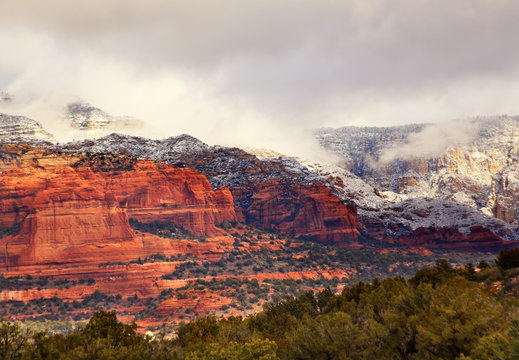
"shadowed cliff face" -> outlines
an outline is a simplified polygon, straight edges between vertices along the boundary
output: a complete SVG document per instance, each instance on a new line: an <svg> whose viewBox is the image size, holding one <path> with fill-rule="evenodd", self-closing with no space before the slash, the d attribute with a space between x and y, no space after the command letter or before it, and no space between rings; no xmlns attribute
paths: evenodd
<svg viewBox="0 0 519 360"><path fill-rule="evenodd" d="M304 185L289 183L269 182L257 186L254 193L250 198L251 204L243 210L248 222L254 226L272 231L277 231L294 236L300 236L315 239L322 243L339 244L354 242L358 237L360 225L357 220L355 207L346 205L339 199L331 194L330 190L322 184ZM232 193L238 198L244 195L236 190Z"/></svg>

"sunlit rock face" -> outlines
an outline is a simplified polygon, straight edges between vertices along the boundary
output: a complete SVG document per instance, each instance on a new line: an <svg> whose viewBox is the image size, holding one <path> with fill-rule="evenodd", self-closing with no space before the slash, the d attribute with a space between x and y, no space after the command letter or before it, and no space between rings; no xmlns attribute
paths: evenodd
<svg viewBox="0 0 519 360"><path fill-rule="evenodd" d="M68 143L61 146L65 151L117 152L168 163L180 167L188 167L205 175L214 188L224 187L230 189L235 202L235 210L240 220L269 231L278 231L291 236L312 238L322 242L344 244L356 242L362 225L357 221L356 207L345 203L333 193L331 189L320 182L320 177L296 161L288 158L262 160L254 155L237 148L229 148L218 146L210 146L189 135L182 135L162 140L153 140L137 137L113 134L102 138Z"/></svg>
<svg viewBox="0 0 519 360"><path fill-rule="evenodd" d="M472 227L480 225L496 236L488 240L495 243L487 247L497 249L503 246L501 239L512 240L517 238L517 229L470 206L449 200L431 198L424 196L413 197L388 191L380 191L374 186L342 167L324 162L314 162L284 156L274 152L256 151L246 152L240 149L208 145L188 135L183 135L163 140L155 140L114 134L100 139L68 143L61 147L67 151L89 151L94 152L113 151L166 162L177 166L193 168L207 176L213 187L228 187L233 195L237 216L250 224L271 231L279 231L292 236L304 236L328 243L356 243L360 231L379 240L391 243L411 244L410 236L419 228L426 228L430 234L436 234L439 238L437 245L430 241L416 241L425 247L436 248L456 248L470 251L483 248L470 246ZM439 240L446 229L453 230L452 234L460 234L457 245L453 235L448 242Z"/></svg>
<svg viewBox="0 0 519 360"><path fill-rule="evenodd" d="M0 149L0 228L3 253L0 260L5 269L50 264L82 264L133 260L145 254L171 252L171 242L143 241L129 225L130 217L146 224L154 221L171 222L197 236L217 237L227 235L218 225L226 222L232 223L240 219L264 229L284 233L296 237L308 237L325 243L342 244L356 243L361 226L357 220L355 207L346 205L325 186L317 184L272 181L233 188L237 199L241 198L243 205L237 205L230 189L220 187L215 190L204 175L189 169L115 153L65 152L22 144L4 144Z"/></svg>
<svg viewBox="0 0 519 360"><path fill-rule="evenodd" d="M195 235L206 236L219 236L225 232L216 226L224 221L233 222L237 220L232 195L228 189L213 190L205 176L190 170L116 154L66 154L25 145L3 145L0 150L0 223L2 254L0 261L4 268L23 266L51 264L81 264L106 261L127 261L151 252L171 252L171 244L166 241L147 245L130 227L129 217L143 222L160 221L172 222Z"/></svg>
<svg viewBox="0 0 519 360"><path fill-rule="evenodd" d="M508 223L519 224L519 164L513 164L502 169L493 176L492 181L489 198L489 202L487 207L495 217L502 219Z"/></svg>
<svg viewBox="0 0 519 360"><path fill-rule="evenodd" d="M251 197L252 203L243 211L249 224L272 231L278 231L282 233L316 239L323 243L334 244L356 243L361 226L358 221L355 207L346 205L338 198L332 194L328 188L320 184L308 185L289 183L269 182L257 186L255 192Z"/></svg>

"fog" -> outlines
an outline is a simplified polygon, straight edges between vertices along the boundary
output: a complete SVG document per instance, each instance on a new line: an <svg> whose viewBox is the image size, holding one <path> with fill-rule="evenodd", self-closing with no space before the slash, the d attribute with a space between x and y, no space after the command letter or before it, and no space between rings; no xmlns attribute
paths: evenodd
<svg viewBox="0 0 519 360"><path fill-rule="evenodd" d="M211 144L271 148L284 153L310 157L317 153L310 131L321 126L370 125L383 126L421 122L444 122L450 119L519 112L519 50L514 41L519 29L519 3L505 0L421 1L348 0L344 1L288 0L280 3L268 0L176 1L97 0L86 2L22 0L3 0L0 4L0 89L16 96L12 103L0 103L0 111L25 115L41 122L60 139L68 137L59 122L65 103L80 99L115 115L131 115L150 124L142 135L164 137L187 133ZM432 128L425 138L432 139L430 146L444 146L443 142L464 142L465 130L453 130L449 136Z"/></svg>
<svg viewBox="0 0 519 360"><path fill-rule="evenodd" d="M460 147L464 145L470 144L477 134L479 129L480 123L474 120L467 119L445 123L430 124L425 126L422 131L415 133L411 133L407 139L406 143L383 150L379 160L379 165L386 164L396 159L425 158L433 158L441 155L450 147L456 146Z"/></svg>

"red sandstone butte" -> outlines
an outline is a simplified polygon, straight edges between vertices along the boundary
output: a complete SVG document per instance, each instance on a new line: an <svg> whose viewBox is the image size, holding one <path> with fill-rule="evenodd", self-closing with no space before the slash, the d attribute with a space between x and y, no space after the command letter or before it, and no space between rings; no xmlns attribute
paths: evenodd
<svg viewBox="0 0 519 360"><path fill-rule="evenodd" d="M10 145L0 148L0 231L7 235L0 239L0 264L4 270L15 266L97 263L105 261L126 261L147 254L144 241L134 233L129 224L130 217L146 222L158 220L174 222L197 235L216 236L226 233L215 225L222 222L237 220L232 195L228 189L213 190L205 176L190 170L144 160L125 160L123 156L113 155L108 163L102 164L102 169L81 160L99 155L62 155L39 149L21 148ZM160 244L154 244L154 251L160 250ZM169 247L169 240L164 238L164 246ZM112 170L108 167L116 164Z"/></svg>
<svg viewBox="0 0 519 360"><path fill-rule="evenodd" d="M270 231L278 231L289 236L313 238L323 243L334 244L343 244L354 243L358 240L359 231L363 226L357 221L356 207L346 205L338 198L331 193L330 189L321 184L312 184L308 185L293 183L281 183L273 181L257 185L250 199L251 204L244 210L244 215L248 224ZM237 198L248 192L233 189L233 195Z"/></svg>

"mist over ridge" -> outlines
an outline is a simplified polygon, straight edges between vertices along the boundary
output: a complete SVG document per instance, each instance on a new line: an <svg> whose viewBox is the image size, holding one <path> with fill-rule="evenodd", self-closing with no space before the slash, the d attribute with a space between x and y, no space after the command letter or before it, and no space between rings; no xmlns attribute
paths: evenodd
<svg viewBox="0 0 519 360"><path fill-rule="evenodd" d="M291 0L281 4L271 1L247 1L226 0L217 5L209 1L124 1L120 0L84 2L72 5L62 1L7 0L0 3L0 40L7 50L0 57L0 90L17 96L8 108L0 101L0 111L34 118L59 137L66 138L55 121L65 103L81 99L111 114L132 116L150 124L150 137L188 133L212 144L237 145L276 149L287 154L313 155L318 147L308 145L312 140L311 130L325 126L381 126L444 122L454 119L519 112L516 99L519 95L519 51L514 44L519 22L517 2L476 0L466 3L422 1L343 1Z"/></svg>

